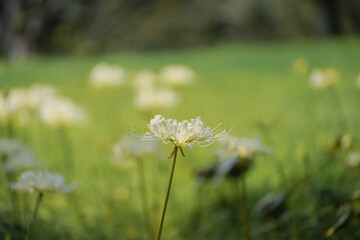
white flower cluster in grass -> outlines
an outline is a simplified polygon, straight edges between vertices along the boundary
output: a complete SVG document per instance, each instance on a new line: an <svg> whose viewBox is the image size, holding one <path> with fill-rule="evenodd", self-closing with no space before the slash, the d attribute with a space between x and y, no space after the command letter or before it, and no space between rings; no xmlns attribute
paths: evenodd
<svg viewBox="0 0 360 240"><path fill-rule="evenodd" d="M95 65L91 71L90 76L90 83L92 87L97 88L111 87L115 87L123 85L126 81L126 72L122 67L105 63L97 63L99 64Z"/></svg>
<svg viewBox="0 0 360 240"><path fill-rule="evenodd" d="M6 172L13 173L24 170L36 168L38 165L38 159L34 156L32 152L28 147L24 146L15 140L1 139L0 142L0 159L2 160L3 168Z"/></svg>
<svg viewBox="0 0 360 240"><path fill-rule="evenodd" d="M22 146L17 140L0 139L0 158L5 158L10 155L14 153L23 147Z"/></svg>
<svg viewBox="0 0 360 240"><path fill-rule="evenodd" d="M16 88L12 89L6 94L0 92L0 121L5 122L11 119L13 121L21 125L25 125L30 119L32 113L36 112L40 105L52 98L56 96L57 92L55 88L47 85L34 84L34 85L27 89L20 88Z"/></svg>
<svg viewBox="0 0 360 240"><path fill-rule="evenodd" d="M139 72L136 76L134 80L134 87L136 88L136 92L134 100L134 103L137 108L142 111L157 111L177 106L180 103L181 99L179 95L172 87L181 86L185 86L191 83L195 76L194 71L190 67L183 65L169 65L162 68L158 74L151 70L146 69Z"/></svg>
<svg viewBox="0 0 360 240"><path fill-rule="evenodd" d="M155 118L150 121L150 124L147 125L151 132L147 132L143 135L139 136L142 141L155 142L162 142L166 144L171 142L178 147L188 147L192 148L194 144L195 145L202 146L207 146L213 143L218 142L224 139L230 132L224 129L219 125L213 129L205 126L200 118L192 119L190 121L186 120L179 122L173 119L165 119L160 115L156 115Z"/></svg>
<svg viewBox="0 0 360 240"><path fill-rule="evenodd" d="M149 69L145 69L137 73L137 74L134 79L134 84L133 84L136 89L144 89L153 88L157 82L157 74L153 71Z"/></svg>
<svg viewBox="0 0 360 240"><path fill-rule="evenodd" d="M31 150L27 147L22 146L16 151L15 151L7 156L5 161L3 165L4 170L7 172L14 173L18 171L21 171L31 169L38 167L38 160L33 154Z"/></svg>
<svg viewBox="0 0 360 240"><path fill-rule="evenodd" d="M159 149L157 145L153 143L143 142L138 142L133 140L128 137L124 136L113 148L114 156L116 161L122 161L126 159L135 158L142 158L151 156L155 156L159 155Z"/></svg>
<svg viewBox="0 0 360 240"><path fill-rule="evenodd" d="M30 86L28 90L27 91L27 95L26 99L28 107L35 111L45 102L50 99L56 98L57 94L57 89L51 86L43 84L33 84L35 85Z"/></svg>
<svg viewBox="0 0 360 240"><path fill-rule="evenodd" d="M335 69L331 68L322 70L318 68L316 68L312 70L312 71L309 78L311 87L315 89L324 89L336 83L339 77L339 74Z"/></svg>
<svg viewBox="0 0 360 240"><path fill-rule="evenodd" d="M10 121L19 126L25 125L30 121L33 116L38 116L46 124L53 127L76 125L85 121L86 115L83 109L71 100L58 95L56 89L48 85L34 84L27 89L17 88L12 89L6 94L0 92L0 122L5 123Z"/></svg>
<svg viewBox="0 0 360 240"><path fill-rule="evenodd" d="M87 116L83 108L79 106L70 99L66 98L58 97L50 99L40 106L39 111L39 116L42 121L46 124L52 127L67 127L84 123L86 120Z"/></svg>
<svg viewBox="0 0 360 240"><path fill-rule="evenodd" d="M356 153L351 153L347 156L347 160L346 161L348 166L351 167L355 168L356 167L360 166L360 152L354 152Z"/></svg>
<svg viewBox="0 0 360 240"><path fill-rule="evenodd" d="M21 126L26 125L28 122L30 117L29 112L27 108L25 91L21 89L14 89L8 93L6 97L5 94L0 92L0 122L5 123L9 121L10 120L17 124Z"/></svg>
<svg viewBox="0 0 360 240"><path fill-rule="evenodd" d="M221 161L222 160L226 160L230 158L238 157L243 158L252 158L259 154L268 154L272 153L273 149L265 149L262 142L258 137L248 138L242 138L231 136L227 136L221 144L221 149L218 150L217 153Z"/></svg>
<svg viewBox="0 0 360 240"><path fill-rule="evenodd" d="M11 114L20 111L26 108L27 106L27 92L25 89L15 88L10 90L7 96L5 104L6 104L6 107L10 115Z"/></svg>
<svg viewBox="0 0 360 240"><path fill-rule="evenodd" d="M138 90L135 96L134 102L136 107L141 110L143 111L158 110L174 107L179 104L180 100L179 95L174 91L170 89L164 88L144 88Z"/></svg>
<svg viewBox="0 0 360 240"><path fill-rule="evenodd" d="M184 65L169 65L162 68L159 73L159 77L160 81L171 86L184 86L188 85L194 81L195 75L194 71L188 66Z"/></svg>
<svg viewBox="0 0 360 240"><path fill-rule="evenodd" d="M22 173L18 179L16 183L11 184L10 187L15 190L19 190L32 192L36 191L41 192L59 192L66 193L70 192L74 190L74 188L65 186L65 180L61 174L55 173L51 173L47 171L41 172L43 171L35 171L29 170Z"/></svg>

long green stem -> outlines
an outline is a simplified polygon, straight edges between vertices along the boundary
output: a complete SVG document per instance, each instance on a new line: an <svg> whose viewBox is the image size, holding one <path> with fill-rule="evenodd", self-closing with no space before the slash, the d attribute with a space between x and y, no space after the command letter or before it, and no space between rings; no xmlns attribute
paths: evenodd
<svg viewBox="0 0 360 240"><path fill-rule="evenodd" d="M250 220L248 208L247 193L246 180L246 176L245 174L241 177L240 184L241 182L240 189L241 187L241 192L243 208L243 223L244 239L247 240L251 240L251 236L250 231L251 231L250 227Z"/></svg>
<svg viewBox="0 0 360 240"><path fill-rule="evenodd" d="M10 139L14 137L14 131L12 121L13 120L9 119L6 122L6 130L7 138Z"/></svg>
<svg viewBox="0 0 360 240"><path fill-rule="evenodd" d="M19 224L20 222L20 215L19 210L20 212L19 206L18 197L17 193L10 188L9 187L9 192L11 200L13 211L15 223ZM11 118L6 121L6 130L7 138L10 139L14 137L14 133L13 124ZM7 182L9 183L13 182L15 177L14 176L13 174L9 173L6 174ZM6 157L7 157L6 155L2 161L4 162L6 161Z"/></svg>
<svg viewBox="0 0 360 240"><path fill-rule="evenodd" d="M329 87L328 90L329 88L330 95L333 102L334 107L336 112L337 112L337 116L338 118L340 131L346 131L348 130L348 126L345 113L341 99L339 93L335 87Z"/></svg>
<svg viewBox="0 0 360 240"><path fill-rule="evenodd" d="M75 168L75 164L72 151L72 148L65 130L64 128L59 128L58 131L59 136L61 144L62 157L62 161L66 162L65 163L66 170L69 171L70 175L72 174Z"/></svg>
<svg viewBox="0 0 360 240"><path fill-rule="evenodd" d="M265 124L264 125L264 126L259 127L259 128L262 133L264 137L264 138L268 139L269 142L274 149L277 149L277 145L272 133L271 129ZM287 182L286 178L286 172L282 163L282 161L277 161L277 166L276 166L278 170L280 176L282 180L282 182Z"/></svg>
<svg viewBox="0 0 360 240"><path fill-rule="evenodd" d="M167 191L163 208L161 219L158 230L156 240L160 240L162 231L162 229L165 217L167 206L168 201L171 188L172 182L176 161L178 149L178 147L175 147L174 149L174 153L172 169L171 172L168 186Z"/></svg>
<svg viewBox="0 0 360 240"><path fill-rule="evenodd" d="M25 240L29 240L32 233L37 216L41 200L42 200L43 196L43 192L39 192L39 193L36 204L33 214L33 216L28 228L25 238Z"/></svg>
<svg viewBox="0 0 360 240"><path fill-rule="evenodd" d="M19 211L17 194L14 190L9 187L8 187L12 208L13 213L14 221L16 224L20 223L19 214L20 216ZM6 180L5 184L7 185L14 181L15 177L14 174L11 173L7 171L6 174ZM1 156L1 164L5 164L5 163L7 160L7 156L5 155Z"/></svg>
<svg viewBox="0 0 360 240"><path fill-rule="evenodd" d="M272 230L270 230L269 235L269 239L272 240L276 240L278 239L277 228L278 227L276 223L277 222L273 222L274 226Z"/></svg>
<svg viewBox="0 0 360 240"><path fill-rule="evenodd" d="M20 218L20 214L19 201L17 191L16 193L13 189L9 188L9 193L11 201L14 216L14 220L16 224L19 224L21 222ZM8 184L9 183L14 182L15 177L14 174L8 173L7 171L6 176Z"/></svg>
<svg viewBox="0 0 360 240"><path fill-rule="evenodd" d="M153 238L154 235L153 234L152 224L150 214L149 204L149 200L147 191L145 175L142 161L141 159L137 159L138 167L139 187L141 196L141 200L142 204L144 218L146 225L148 234L148 238L149 240Z"/></svg>

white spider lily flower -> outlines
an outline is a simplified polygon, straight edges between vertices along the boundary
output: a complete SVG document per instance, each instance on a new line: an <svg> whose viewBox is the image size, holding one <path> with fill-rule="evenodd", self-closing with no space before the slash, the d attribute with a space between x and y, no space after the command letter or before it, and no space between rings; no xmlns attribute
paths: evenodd
<svg viewBox="0 0 360 240"><path fill-rule="evenodd" d="M166 144L172 143L181 150L182 147L188 147L192 148L194 145L201 146L207 146L213 143L219 142L225 138L230 132L224 129L219 125L213 129L205 126L202 121L200 117L195 118L197 119L186 120L179 122L173 119L165 119L160 115L156 115L155 118L150 121L150 124L147 125L150 131L140 136L141 141L156 142L162 142Z"/></svg>
<svg viewBox="0 0 360 240"><path fill-rule="evenodd" d="M7 108L8 112L12 114L27 108L27 92L25 89L15 88L13 89L11 89L6 97L7 104Z"/></svg>
<svg viewBox="0 0 360 240"><path fill-rule="evenodd" d="M9 122L7 121L11 121L18 126L23 126L30 122L30 114L27 105L26 91L23 89L12 89L5 97L5 94L1 93L0 94L0 120L3 124Z"/></svg>
<svg viewBox="0 0 360 240"><path fill-rule="evenodd" d="M155 84L157 81L157 76L155 72L151 70L147 69L146 69L139 72L134 79L134 83L133 84L135 88L140 89L146 89L153 88Z"/></svg>
<svg viewBox="0 0 360 240"><path fill-rule="evenodd" d="M30 122L31 118L31 113L36 111L41 104L48 99L56 95L56 89L49 86L36 84L28 89L15 88L9 91L7 95L0 93L0 121L4 122L11 121L19 126L23 126Z"/></svg>
<svg viewBox="0 0 360 240"><path fill-rule="evenodd" d="M158 89L149 88L145 89L140 89L137 93L134 99L135 106L141 111L160 110L162 109L174 107L179 104L180 100L180 98L177 93L169 89L160 88Z"/></svg>
<svg viewBox="0 0 360 240"><path fill-rule="evenodd" d="M257 137L253 138L244 138L238 139L237 145L236 148L237 153L242 157L252 156L259 153L264 153L265 151L263 148L263 146L261 140Z"/></svg>
<svg viewBox="0 0 360 240"><path fill-rule="evenodd" d="M63 98L54 98L50 99L42 104L39 109L39 115L41 120L46 124L52 127L67 127L80 124L86 122L86 115L83 108L74 103L71 99Z"/></svg>
<svg viewBox="0 0 360 240"><path fill-rule="evenodd" d="M238 177L242 175L247 172L253 163L253 159L249 158L242 158L238 156L234 155L233 157L220 161L217 165L214 172L214 180L217 181L222 179L227 176L230 177Z"/></svg>
<svg viewBox="0 0 360 240"><path fill-rule="evenodd" d="M37 84L33 84L27 91L27 104L31 110L35 110L39 107L46 101L57 96L57 89L49 85Z"/></svg>
<svg viewBox="0 0 360 240"><path fill-rule="evenodd" d="M22 148L22 145L17 141L16 140L0 139L0 157L7 157Z"/></svg>
<svg viewBox="0 0 360 240"><path fill-rule="evenodd" d="M321 70L317 69L314 69L311 74L310 77L310 85L315 89L321 89L326 87L327 85L327 81L324 75Z"/></svg>
<svg viewBox="0 0 360 240"><path fill-rule="evenodd" d="M193 81L195 77L195 73L194 72L189 66L181 65L169 65L164 67L160 70L159 77L160 81L166 84L173 86L184 86L188 85Z"/></svg>
<svg viewBox="0 0 360 240"><path fill-rule="evenodd" d="M350 153L347 157L346 162L349 167L356 167L360 166L360 152L355 152L357 153Z"/></svg>
<svg viewBox="0 0 360 240"><path fill-rule="evenodd" d="M35 191L42 192L67 192L71 191L65 186L65 180L61 174L55 173L51 173L47 171L42 172L40 171L35 171L29 170L22 173L18 179L17 182L10 185L10 189L28 191L31 193Z"/></svg>
<svg viewBox="0 0 360 240"><path fill-rule="evenodd" d="M3 165L5 171L11 173L13 173L19 171L31 169L36 168L38 165L38 161L37 159L30 150L30 149L26 147L22 147L17 150L18 151L13 151L12 154L9 154L6 159Z"/></svg>
<svg viewBox="0 0 360 240"><path fill-rule="evenodd" d="M114 156L115 160L120 161L131 158L142 158L150 156L154 156L159 155L159 149L157 145L153 143L143 142L138 142L134 141L128 137L123 137L113 148Z"/></svg>
<svg viewBox="0 0 360 240"><path fill-rule="evenodd" d="M334 84L335 84L339 77L339 73L334 69L330 68L330 69L321 70L321 69L316 68L311 71L310 78L309 77L311 87L312 87L315 89L323 89Z"/></svg>
<svg viewBox="0 0 360 240"><path fill-rule="evenodd" d="M92 87L96 88L111 87L115 87L120 86L124 84L126 80L126 71L122 68L116 65L113 65L105 63L99 63L91 70L90 77L90 83Z"/></svg>
<svg viewBox="0 0 360 240"><path fill-rule="evenodd" d="M5 122L9 120L10 119L21 118L21 116L26 116L25 112L27 111L27 107L26 92L24 89L12 89L6 96L5 94L0 92L0 121Z"/></svg>
<svg viewBox="0 0 360 240"><path fill-rule="evenodd" d="M242 138L229 136L224 139L221 145L220 149L215 152L219 157L220 162L217 165L215 169L214 178L216 180L220 180L227 176L232 177L238 177L246 173L249 169L253 163L254 157L260 154L268 154L272 153L273 149L264 149L262 143L258 137L250 138Z"/></svg>
<svg viewBox="0 0 360 240"><path fill-rule="evenodd" d="M257 155L260 154L268 154L272 153L273 149L264 149L263 145L261 141L258 137L250 138L242 138L230 136L226 138L225 138L223 142L222 143L222 148L217 151L217 155L219 156L220 160L225 160L238 156L241 158L252 158Z"/></svg>

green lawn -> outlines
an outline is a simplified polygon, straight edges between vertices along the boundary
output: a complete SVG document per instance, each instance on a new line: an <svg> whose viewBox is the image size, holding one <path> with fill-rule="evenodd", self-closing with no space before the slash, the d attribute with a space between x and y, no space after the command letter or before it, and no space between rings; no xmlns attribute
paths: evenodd
<svg viewBox="0 0 360 240"><path fill-rule="evenodd" d="M348 133L359 139L360 119L358 108L360 101L360 89L355 82L360 70L360 38L350 38L284 43L231 44L192 49L159 52L123 53L96 56L39 56L20 62L4 62L4 74L0 78L0 87L6 89L14 87L27 87L34 83L48 83L58 88L61 94L70 97L85 108L89 118L88 126L65 129L71 143L76 164L75 179L68 179L78 183L77 192L68 197L58 194L45 195L34 234L34 239L145 239L136 165L118 166L110 161L112 146L131 129L138 129L144 132L150 117L144 117L133 105L134 92L130 82L133 77L141 69L152 69L157 71L164 65L176 63L190 65L196 73L196 83L181 90L182 102L178 107L160 113L166 118L182 120L200 116L206 125L214 127L221 121L232 130L232 136L260 136L267 147L276 144L274 154L257 158L254 166L249 172L247 178L250 206L254 205L259 198L271 191L288 190L288 208L294 218L286 229L277 233L279 238L290 239L319 239L336 220L336 211L327 205L319 207L316 202L317 196L312 190L312 186L322 189L328 189L346 199L360 187L360 179L354 169L347 169L345 162L346 151L339 152L332 156L325 155L325 148L340 134ZM241 202L235 199L233 183L211 183L200 192L194 181L194 174L198 168L210 165L216 161L214 154L218 144L205 148L185 149L186 158L180 157L176 169L163 235L164 239L238 239L241 229L231 217L229 207L240 214ZM340 72L340 80L336 85L345 111L348 128L346 132L339 131L336 114L328 90L317 91L309 87L308 76L296 76L292 70L292 64L299 56L309 61L310 67L335 68ZM35 120L30 126L16 130L16 136L32 147L41 160L44 168L65 174L58 133ZM145 159L146 174L152 207L152 220L155 229L159 220L171 165L171 161L165 161L173 146L167 145L162 147L165 160ZM90 69L99 62L122 65L129 72L128 85L115 89L93 90L88 83ZM3 223L9 207L9 201L6 189L2 186L0 208ZM356 219L351 221L347 228L336 233L333 237L360 236L359 230L348 235L358 223ZM260 121L272 121L276 124L270 129L273 142L255 124ZM262 222L253 216L253 233L262 226ZM31 196L32 209L36 196ZM7 231L5 227L0 227L1 234ZM30 214L25 215L24 227ZM355 146L350 152L360 151ZM327 218L328 222L322 222L321 218ZM257 238L267 239L268 235Z"/></svg>

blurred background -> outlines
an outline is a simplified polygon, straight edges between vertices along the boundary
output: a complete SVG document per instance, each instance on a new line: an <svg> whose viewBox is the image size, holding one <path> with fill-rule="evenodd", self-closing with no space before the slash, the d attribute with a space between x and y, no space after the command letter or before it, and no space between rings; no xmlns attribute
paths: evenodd
<svg viewBox="0 0 360 240"><path fill-rule="evenodd" d="M252 239L360 239L360 112L360 1L356 0L130 0L0 0L0 239L23 239L33 225L31 239L53 240L104 239L155 240L171 168L171 160L166 159L174 149L172 144L157 144L143 145L136 136L150 130L146 127L156 114L180 121L194 119L199 116L207 127L231 130L230 137L208 147L184 148L186 158L179 154L163 230L163 239L185 240ZM37 181L41 187L37 188L26 185ZM38 215L34 213L41 194Z"/></svg>
<svg viewBox="0 0 360 240"><path fill-rule="evenodd" d="M310 38L357 34L360 30L360 3L356 0L343 1L339 0L244 0L240 1L234 0L220 1L214 0L204 1L200 0L190 1L136 0L132 1L120 0L88 1L76 0L72 1L44 0L3 0L0 4L0 53L4 56L11 57L24 56L34 53L89 53L110 52L122 50L143 50L193 47L223 42L239 42L306 39Z"/></svg>

